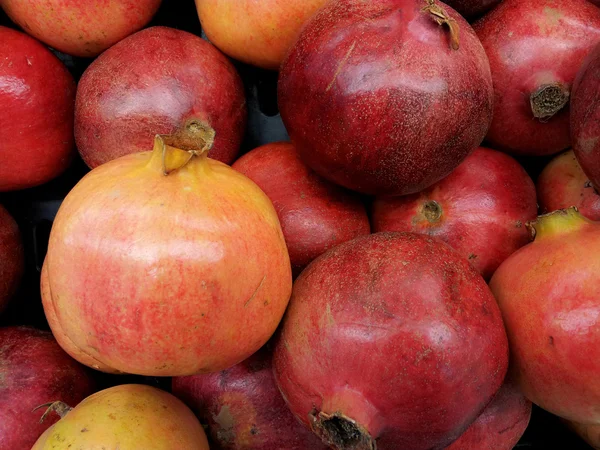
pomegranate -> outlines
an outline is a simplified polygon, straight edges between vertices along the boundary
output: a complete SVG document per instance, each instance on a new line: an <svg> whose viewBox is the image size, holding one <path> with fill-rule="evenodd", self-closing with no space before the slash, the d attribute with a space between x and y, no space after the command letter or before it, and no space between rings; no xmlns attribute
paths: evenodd
<svg viewBox="0 0 600 450"><path fill-rule="evenodd" d="M435 0L385 0L374 2L359 0L333 0L325 5L305 26L299 38L282 64L278 87L279 103L282 119L304 162L323 177L348 188L368 194L397 195L419 192L447 175L482 142L491 120L493 93L489 64L482 46L468 23L454 10Z"/></svg>
<svg viewBox="0 0 600 450"><path fill-rule="evenodd" d="M290 256L292 266L296 275L315 258L333 246L370 232L369 220L364 207L359 198L344 190L322 179L301 162L293 145L289 143L280 142L265 145L255 149L238 159L232 167L252 179L272 200L280 220Z"/></svg>
<svg viewBox="0 0 600 450"><path fill-rule="evenodd" d="M512 370L525 395L536 404L550 412L566 419L587 424L600 424L600 358L596 357L600 344L600 306L598 299L600 292L600 262L597 257L600 247L600 223L590 221L579 214L575 207L539 217L530 227L535 236L534 242L520 249L502 264L492 278L490 285L501 308L511 347Z"/></svg>
<svg viewBox="0 0 600 450"><path fill-rule="evenodd" d="M0 106L0 192L23 189L43 184L61 174L68 166L74 153L73 130L73 116L75 93L75 81L64 65L44 46L34 39L25 34L0 25Z"/></svg>
<svg viewBox="0 0 600 450"><path fill-rule="evenodd" d="M259 349L273 334L285 311L291 291L291 269L284 239L276 213L269 199L252 181L224 164L205 156L215 135L204 129L204 137L191 142L188 134L156 137L154 151L128 155L94 169L77 184L62 203L52 227L42 275L42 298L47 319L59 343L76 359L99 370L153 376L175 376L223 370L238 363ZM201 151L183 149L201 147Z"/></svg>
<svg viewBox="0 0 600 450"><path fill-rule="evenodd" d="M572 83L582 62L600 38L600 10L586 0L503 0L498 7L474 24L474 28L480 38L489 58L494 85L494 108L493 119L486 140L495 148L522 155L550 155L570 147L569 126L569 101Z"/></svg>
<svg viewBox="0 0 600 450"><path fill-rule="evenodd" d="M595 450L600 450L600 425L585 425L573 422L567 422L568 426Z"/></svg>
<svg viewBox="0 0 600 450"><path fill-rule="evenodd" d="M270 349L263 349L241 363L227 370L217 373L174 378L172 384L173 393L185 402L208 427L214 448L225 450L323 450L327 448L315 435L296 420L286 405L274 381L272 369Z"/></svg>
<svg viewBox="0 0 600 450"><path fill-rule="evenodd" d="M446 3L450 6L455 9L466 18L471 19L480 16L494 7L503 0L446 0L445 4Z"/></svg>
<svg viewBox="0 0 600 450"><path fill-rule="evenodd" d="M292 412L334 449L370 450L407 449L415 450L441 448L455 440L475 420L502 385L508 363L508 345L499 310L484 280L468 262L443 242L415 233L375 233L337 246L311 263L295 282L291 301L274 354L274 372L277 383Z"/></svg>
<svg viewBox="0 0 600 450"><path fill-rule="evenodd" d="M485 279L489 279L501 262L522 246L529 242L529 235L524 223L537 217L537 208L535 186L523 168L510 156L485 148L479 148L447 177L420 193L402 197L380 198L373 203L372 221L374 231L410 231L425 234L439 238L446 242L472 263Z"/></svg>
<svg viewBox="0 0 600 450"><path fill-rule="evenodd" d="M86 369L68 356L60 347L49 332L26 327L0 327L0 448L14 450L29 450L41 434L56 421L53 417L40 423L43 410L32 411L37 407L48 402L59 400L75 405L93 392L94 384L92 377Z"/></svg>
<svg viewBox="0 0 600 450"><path fill-rule="evenodd" d="M600 152L600 43L584 62L576 78L573 88L571 116L571 134L574 152L582 168L596 188L600 188L600 165L598 161Z"/></svg>
<svg viewBox="0 0 600 450"><path fill-rule="evenodd" d="M104 0L0 0L0 5L11 19L31 35L58 50L76 56L93 57L147 24L160 6L161 0L112 0L108 3Z"/></svg>
<svg viewBox="0 0 600 450"><path fill-rule="evenodd" d="M0 312L4 309L10 299L17 289L24 271L24 251L18 226L7 210L0 205Z"/></svg>
<svg viewBox="0 0 600 450"><path fill-rule="evenodd" d="M505 383L493 400L476 420L459 439L449 446L446 450L512 450L516 445L526 430L530 419L532 408L531 402L525 398L519 389L512 383Z"/></svg>
<svg viewBox="0 0 600 450"><path fill-rule="evenodd" d="M78 86L75 115L75 136L80 155L91 169L126 154L144 151L151 147L155 135L172 133L176 130L186 130L191 136L209 126L217 133L209 157L230 164L238 153L246 122L246 108L242 82L233 65L213 46L195 35L167 27L153 27L141 31L123 40L99 56L84 73Z"/></svg>
<svg viewBox="0 0 600 450"><path fill-rule="evenodd" d="M544 213L576 206L581 214L592 220L600 220L600 197L583 171L572 150L556 156L544 169L537 180L537 190L540 207Z"/></svg>
<svg viewBox="0 0 600 450"><path fill-rule="evenodd" d="M61 416L61 420L45 432L34 445L32 450L51 450L59 448L112 449L128 450L141 449L148 450L181 449L209 450L208 442L202 427L192 412L179 400L171 394L150 386L130 384L125 384L103 390L87 398L74 408L70 408L67 404L59 402L52 405L48 413L55 411Z"/></svg>
<svg viewBox="0 0 600 450"><path fill-rule="evenodd" d="M203 29L210 41L225 53L238 60L264 68L277 70L283 59L286 52L293 44L297 38L302 25L324 4L326 0L263 0L259 2L252 0L196 0L197 9Z"/></svg>

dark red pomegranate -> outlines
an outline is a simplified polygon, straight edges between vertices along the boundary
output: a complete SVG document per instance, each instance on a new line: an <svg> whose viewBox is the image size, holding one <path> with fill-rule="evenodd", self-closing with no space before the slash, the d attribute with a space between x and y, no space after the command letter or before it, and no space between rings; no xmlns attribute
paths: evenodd
<svg viewBox="0 0 600 450"><path fill-rule="evenodd" d="M20 233L17 224L5 208L0 205L0 312L4 309L11 297L15 292L21 279L24 269L24 251L22 245Z"/></svg>
<svg viewBox="0 0 600 450"><path fill-rule="evenodd" d="M468 262L443 242L415 233L375 233L337 246L312 262L296 280L291 301L274 354L274 369L276 380L292 412L335 450L396 450L401 449L422 450L442 447L451 443L476 419L502 384L508 363L508 344L498 307L484 280Z"/></svg>
<svg viewBox="0 0 600 450"><path fill-rule="evenodd" d="M511 356L511 373L527 398L551 413L571 421L600 425L600 307L598 300L600 295L600 223L587 220L573 208L556 211L540 217L530 225L536 240L517 251L500 266L489 284L501 309L510 344Z"/></svg>
<svg viewBox="0 0 600 450"><path fill-rule="evenodd" d="M81 157L92 168L126 154L145 151L152 148L155 134L169 134L183 129L191 137L205 133L214 133L214 144L209 153L209 157L230 164L237 155L246 125L246 108L242 82L234 67L227 58L213 46L199 37L183 31L165 27L152 27L131 35L100 55L88 68L80 80L77 91L75 118L75 137Z"/></svg>
<svg viewBox="0 0 600 450"><path fill-rule="evenodd" d="M46 408L33 411L35 407L56 401L62 401L74 406L93 392L94 384L90 372L66 354L55 341L51 333L26 327L0 328L0 448L8 450L29 450L43 432L60 418L51 414L40 424L40 419Z"/></svg>
<svg viewBox="0 0 600 450"><path fill-rule="evenodd" d="M498 7L474 24L474 28L480 38L489 58L494 85L494 109L493 120L486 139L495 148L522 155L550 155L570 147L569 124L569 102L572 85L578 70L584 59L600 39L600 10L586 0L503 0Z"/></svg>
<svg viewBox="0 0 600 450"><path fill-rule="evenodd" d="M503 0L448 0L444 3L446 3L450 6L455 9L467 19L472 19L476 17L480 16L484 13L490 10Z"/></svg>
<svg viewBox="0 0 600 450"><path fill-rule="evenodd" d="M575 206L581 214L590 219L596 221L600 220L600 197L583 171L572 150L557 156L544 168L537 181L537 187L538 199L541 210L546 213Z"/></svg>
<svg viewBox="0 0 600 450"><path fill-rule="evenodd" d="M374 231L410 231L437 237L448 243L464 257L468 259L484 278L489 279L500 264L516 250L530 241L529 235L524 223L537 217L537 207L535 186L525 170L510 155L480 147L447 177L418 194L400 197L378 198L373 204L372 218Z"/></svg>
<svg viewBox="0 0 600 450"><path fill-rule="evenodd" d="M72 76L59 59L46 47L36 40L26 34L0 25L0 192L30 188L45 183L59 175L68 167L74 154L73 123L74 106L76 85Z"/></svg>
<svg viewBox="0 0 600 450"><path fill-rule="evenodd" d="M323 177L348 188L368 194L398 195L418 192L446 176L482 142L491 121L493 94L489 64L479 40L467 22L451 8L435 0L383 0L375 2L360 0L335 0L326 4L306 25L281 67L278 90L281 115L292 140L305 163Z"/></svg>
<svg viewBox="0 0 600 450"><path fill-rule="evenodd" d="M172 384L172 393L184 401L208 427L208 433L211 438L211 449L236 450L323 450L327 448L317 437L294 417L285 403L274 381L272 369L270 349L264 348L245 361L227 370L210 374L174 378Z"/></svg>
<svg viewBox="0 0 600 450"><path fill-rule="evenodd" d="M281 142L264 145L251 151L236 161L232 167L253 180L267 195L272 201L280 220L290 256L291 263L296 275L310 262L330 248L361 235L370 234L370 225L364 206L359 198L341 188L326 181L309 169L300 159L293 144Z"/></svg>
<svg viewBox="0 0 600 450"><path fill-rule="evenodd" d="M583 170L596 188L600 190L600 43L586 60L579 71L574 84L571 105L571 135L574 152Z"/></svg>
<svg viewBox="0 0 600 450"><path fill-rule="evenodd" d="M473 424L450 446L445 450L512 450L525 432L530 420L532 408L532 403L526 399L517 386L511 382L506 382L491 402Z"/></svg>

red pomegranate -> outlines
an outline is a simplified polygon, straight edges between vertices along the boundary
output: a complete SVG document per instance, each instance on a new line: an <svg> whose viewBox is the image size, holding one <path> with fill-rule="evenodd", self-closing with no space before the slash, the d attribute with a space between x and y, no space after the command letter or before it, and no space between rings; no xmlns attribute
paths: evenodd
<svg viewBox="0 0 600 450"><path fill-rule="evenodd" d="M186 32L166 27L153 27L138 32L115 45L98 57L84 73L78 85L75 116L75 137L81 157L92 168L126 154L149 150L156 134L167 134L183 129L192 136L206 128L212 128L216 135L209 157L230 164L237 155L246 125L246 108L242 82L233 65L213 46L199 37Z"/></svg>
<svg viewBox="0 0 600 450"><path fill-rule="evenodd" d="M10 299L17 289L24 270L24 253L19 230L17 224L7 210L0 205L0 312L4 309Z"/></svg>
<svg viewBox="0 0 600 450"><path fill-rule="evenodd" d="M75 405L93 392L94 383L90 373L82 366L68 356L54 340L51 333L26 327L0 328L0 448L8 450L30 450L40 435L55 422L59 419L50 417L39 423L45 408L34 411L38 406L57 401L61 401Z"/></svg>
<svg viewBox="0 0 600 450"><path fill-rule="evenodd" d="M84 57L94 57L106 49L147 24L160 6L161 0L112 0L108 2L104 0L0 0L0 5L11 19L21 26L26 32L54 48L69 54Z"/></svg>
<svg viewBox="0 0 600 450"><path fill-rule="evenodd" d="M449 446L446 450L512 450L523 435L529 423L532 409L532 404L524 396L516 385L510 382L504 384L491 403L487 406L483 412L461 437Z"/></svg>
<svg viewBox="0 0 600 450"><path fill-rule="evenodd" d="M293 145L289 143L280 142L265 145L255 149L238 159L232 167L252 179L272 201L278 214L286 241L292 266L296 275L315 258L334 246L359 236L370 233L370 225L364 206L358 197L322 179L301 162Z"/></svg>
<svg viewBox="0 0 600 450"><path fill-rule="evenodd" d="M573 206L577 207L580 213L591 220L600 220L600 197L583 171L572 150L556 156L544 169L537 180L537 187L538 199L541 210L547 213L561 209L565 209Z"/></svg>
<svg viewBox="0 0 600 450"><path fill-rule="evenodd" d="M501 309L510 343L512 372L527 397L539 406L560 417L585 424L600 424L600 356L600 305L598 301L600 293L600 261L597 256L600 251L600 223L589 221L572 208L544 215L530 225L535 237L534 242L522 248L506 260L495 273L490 284Z"/></svg>
<svg viewBox="0 0 600 450"><path fill-rule="evenodd" d="M508 362L508 344L498 307L484 280L468 262L443 242L415 233L375 233L337 246L311 263L295 282L292 297L274 354L274 374L280 389L293 413L335 450L394 450L401 449L422 450L442 447L451 443L475 420L502 385Z"/></svg>
<svg viewBox="0 0 600 450"><path fill-rule="evenodd" d="M600 188L600 58L600 43L582 65L574 83L571 104L571 134L574 152L582 168L596 188Z"/></svg>
<svg viewBox="0 0 600 450"><path fill-rule="evenodd" d="M455 9L467 19L472 19L476 17L480 16L484 13L490 10L503 0L446 0L445 4L446 3L450 6Z"/></svg>
<svg viewBox="0 0 600 450"><path fill-rule="evenodd" d="M24 189L42 184L61 174L69 164L74 153L73 130L73 116L76 84L65 66L44 46L34 39L21 32L0 26L0 106L0 143L0 192Z"/></svg>
<svg viewBox="0 0 600 450"><path fill-rule="evenodd" d="M486 139L495 148L522 155L550 155L570 147L569 126L569 102L572 85L578 70L584 59L600 39L600 10L586 0L503 0L498 7L473 25L488 55L494 84L494 107L493 120Z"/></svg>
<svg viewBox="0 0 600 450"><path fill-rule="evenodd" d="M184 401L208 427L212 442L211 448L226 450L323 450L327 448L313 433L296 420L285 403L274 381L272 369L270 349L263 349L241 363L225 371L209 374L174 378L172 384L172 393Z"/></svg>
<svg viewBox="0 0 600 450"><path fill-rule="evenodd" d="M287 129L305 163L323 177L345 187L368 194L399 195L421 191L450 173L482 142L491 121L493 94L489 63L479 40L467 22L451 8L436 0L384 0L373 2L358 0L333 0L325 5L305 26L298 40L282 64L278 88L279 108Z"/></svg>
<svg viewBox="0 0 600 450"><path fill-rule="evenodd" d="M372 218L374 231L409 231L425 234L439 238L446 242L472 263L485 279L489 279L502 261L519 248L529 242L529 235L524 223L537 217L537 208L535 186L523 168L510 156L485 148L479 148L472 154L454 171L444 179L418 194L400 197L378 198L373 204Z"/></svg>
<svg viewBox="0 0 600 450"><path fill-rule="evenodd" d="M189 142L189 134L156 137L154 151L130 154L93 169L75 186L62 203L53 224L41 278L42 298L47 319L60 345L80 362L105 372L123 372L152 376L180 376L224 370L249 357L268 341L276 329L287 306L292 286L290 262L277 214L267 196L249 179L226 165L205 156L214 136L206 130L202 152L184 149L201 147L200 142Z"/></svg>

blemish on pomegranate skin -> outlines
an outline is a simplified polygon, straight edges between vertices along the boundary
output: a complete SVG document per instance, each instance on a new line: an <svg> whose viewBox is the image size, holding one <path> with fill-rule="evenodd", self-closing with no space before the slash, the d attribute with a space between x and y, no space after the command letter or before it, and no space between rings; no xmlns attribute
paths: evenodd
<svg viewBox="0 0 600 450"><path fill-rule="evenodd" d="M552 346L554 346L554 340L553 336L549 336L549 344Z"/></svg>

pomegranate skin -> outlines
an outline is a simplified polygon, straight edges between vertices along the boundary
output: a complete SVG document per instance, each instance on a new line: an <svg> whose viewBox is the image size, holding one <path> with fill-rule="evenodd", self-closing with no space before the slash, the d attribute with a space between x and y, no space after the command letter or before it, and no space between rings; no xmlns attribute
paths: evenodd
<svg viewBox="0 0 600 450"><path fill-rule="evenodd" d="M24 252L20 232L17 224L5 208L0 205L0 312L5 308L8 302L17 289L22 277L24 270Z"/></svg>
<svg viewBox="0 0 600 450"><path fill-rule="evenodd" d="M503 0L448 0L444 3L446 3L450 6L456 10L467 19L471 19L480 16L484 13L490 10L500 3Z"/></svg>
<svg viewBox="0 0 600 450"><path fill-rule="evenodd" d="M141 152L151 148L155 134L169 134L182 127L192 131L198 123L209 126L216 131L215 142L209 153L209 157L229 164L236 158L245 129L247 115L242 81L230 61L211 44L190 33L166 27L151 27L134 34L116 44L97 58L84 73L78 85L75 114L75 137L78 149L86 164L91 168L130 153Z"/></svg>
<svg viewBox="0 0 600 450"><path fill-rule="evenodd" d="M450 175L419 194L400 197L379 198L373 203L372 218L374 231L410 231L428 235L442 239L471 262L487 281L500 264L516 250L529 242L529 235L524 223L537 217L536 193L534 183L523 168L510 156L494 150L479 147Z"/></svg>
<svg viewBox="0 0 600 450"><path fill-rule="evenodd" d="M538 199L541 211L548 213L556 210L568 208L573 206L577 207L580 213L591 220L600 221L600 197L595 190L590 181L581 168L572 150L555 157L542 171L537 181L537 187Z"/></svg>
<svg viewBox="0 0 600 450"><path fill-rule="evenodd" d="M277 383L292 412L334 448L365 450L376 444L379 450L401 449L422 450L442 447L451 443L474 421L502 385L508 363L508 345L499 310L484 280L466 260L441 241L414 233L377 233L339 245L312 262L295 281L292 297L274 353L274 372ZM346 423L349 435L334 432L336 423Z"/></svg>
<svg viewBox="0 0 600 450"><path fill-rule="evenodd" d="M11 18L29 34L62 52L81 57L94 57L106 49L147 24L160 6L161 0L112 0L108 3L104 0L0 0L0 5Z"/></svg>
<svg viewBox="0 0 600 450"><path fill-rule="evenodd" d="M184 377L175 377L172 382L173 394L185 402L207 426L212 442L211 448L225 450L327 450L326 446L322 444L318 437L296 420L285 403L274 381L270 351L264 348L238 365L222 372Z"/></svg>
<svg viewBox="0 0 600 450"><path fill-rule="evenodd" d="M512 450L525 432L530 420L532 408L532 403L526 399L515 383L505 383L484 411L459 439L452 443L446 450Z"/></svg>
<svg viewBox="0 0 600 450"><path fill-rule="evenodd" d="M568 101L572 85L580 65L600 38L600 10L585 0L544 0L533 2L526 0L503 0L500 5L473 25L488 55L494 84L494 109L493 118L486 140L492 147L518 155L550 155L570 147L569 112ZM532 107L532 100L536 106Z"/></svg>
<svg viewBox="0 0 600 450"><path fill-rule="evenodd" d="M577 75L573 88L573 93L571 103L571 135L574 152L583 170L595 187L600 189L600 80L600 43L584 62Z"/></svg>
<svg viewBox="0 0 600 450"><path fill-rule="evenodd" d="M31 411L38 406L55 401L62 401L74 406L94 391L95 384L90 372L67 355L53 338L51 333L27 327L8 327L0 329L0 393L0 448L9 450L29 450L42 433L59 419L51 414L42 424L39 421L46 408Z"/></svg>
<svg viewBox="0 0 600 450"><path fill-rule="evenodd" d="M282 226L295 275L299 274L310 262L330 248L361 235L370 234L370 225L365 208L359 198L343 189L324 180L308 168L300 159L293 144L281 142L264 145L251 151L236 161L231 167L252 179L272 201Z"/></svg>
<svg viewBox="0 0 600 450"><path fill-rule="evenodd" d="M42 184L58 176L68 167L74 154L73 115L76 85L74 79L61 61L39 42L27 35L9 28L0 26L0 106L0 192L24 189Z"/></svg>
<svg viewBox="0 0 600 450"><path fill-rule="evenodd" d="M600 324L599 285L600 261L597 257L600 247L600 224L588 220L573 209L560 210L541 217L532 225L536 233L535 241L522 248L506 260L495 273L490 284L501 309L510 344L512 374L527 397L542 408L565 419L586 424L600 424L600 359L597 355L600 344Z"/></svg>
<svg viewBox="0 0 600 450"><path fill-rule="evenodd" d="M368 194L401 195L419 192L447 175L482 142L491 121L493 94L489 64L480 42L468 23L457 12L440 2L434 2L459 27L459 49L451 48L452 37L446 26L439 26L429 12L422 10L426 3L421 0L384 0L376 2L336 0L328 3L307 22L298 40L282 64L278 87L278 98L281 115L291 138L304 162L322 177L353 190Z"/></svg>

